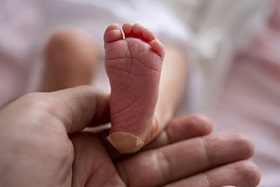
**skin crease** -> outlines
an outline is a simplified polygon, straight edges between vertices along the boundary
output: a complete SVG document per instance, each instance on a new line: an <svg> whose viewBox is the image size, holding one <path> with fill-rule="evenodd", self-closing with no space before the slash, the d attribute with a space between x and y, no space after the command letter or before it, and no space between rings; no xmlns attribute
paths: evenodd
<svg viewBox="0 0 280 187"><path fill-rule="evenodd" d="M172 120L151 146L134 155L118 155L104 140L105 131L97 134L80 131L87 126L97 125L109 120L108 111L108 95L97 93L90 87L84 86L47 93L35 93L26 95L9 104L0 110L1 123L0 128L0 173L1 177L0 186L19 186L23 187L34 186L80 186L160 186L164 185L177 186L184 184L201 184L201 186L221 186L231 184L237 186L252 187L258 184L260 177L259 169L251 162L247 160L253 153L253 145L246 136L235 133L223 133L206 135L211 132L212 126L206 118L199 115L192 115ZM207 181L206 174L210 180ZM156 180L151 181L150 177ZM145 175L148 171L149 176Z"/></svg>

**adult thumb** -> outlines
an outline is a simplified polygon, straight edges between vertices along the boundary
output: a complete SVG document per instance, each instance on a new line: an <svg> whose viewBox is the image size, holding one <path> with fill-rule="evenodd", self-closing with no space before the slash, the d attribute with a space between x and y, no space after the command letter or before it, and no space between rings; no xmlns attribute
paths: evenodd
<svg viewBox="0 0 280 187"><path fill-rule="evenodd" d="M63 123L66 129L67 133L73 133L81 130L88 126L94 126L106 123L110 121L110 114L108 101L109 95L95 91L92 87L88 86L78 86L80 87L71 88L58 91L54 92L44 93L44 98L50 105L48 109L54 115Z"/></svg>

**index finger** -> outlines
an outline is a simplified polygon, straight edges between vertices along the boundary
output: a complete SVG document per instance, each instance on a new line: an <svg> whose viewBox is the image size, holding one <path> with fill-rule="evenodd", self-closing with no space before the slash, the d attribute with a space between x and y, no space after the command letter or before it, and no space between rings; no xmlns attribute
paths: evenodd
<svg viewBox="0 0 280 187"><path fill-rule="evenodd" d="M121 161L118 164L119 173L126 182L132 186L137 186L137 184L142 184L142 186L160 186L182 179L189 177L194 175L223 165L241 160L247 159L252 156L253 152L254 152L252 144L246 136L234 133L225 133L221 134L214 134L204 137L191 139L163 147L163 148L142 152L127 160ZM149 175L144 172L149 170Z"/></svg>

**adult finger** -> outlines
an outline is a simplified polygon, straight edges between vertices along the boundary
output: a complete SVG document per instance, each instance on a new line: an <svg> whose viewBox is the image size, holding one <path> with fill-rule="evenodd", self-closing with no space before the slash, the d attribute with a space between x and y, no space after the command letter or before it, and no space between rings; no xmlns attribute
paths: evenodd
<svg viewBox="0 0 280 187"><path fill-rule="evenodd" d="M109 112L108 95L96 92L92 87L88 86L78 86L80 87L71 88L54 92L44 93L36 93L30 94L24 97L25 100L29 100L30 103L34 103L35 107L39 109L36 110L42 110L49 114L49 119L57 119L63 124L69 134L81 130L90 125L95 125L104 123L109 121Z"/></svg>
<svg viewBox="0 0 280 187"><path fill-rule="evenodd" d="M208 134L212 131L213 126L210 120L205 116L197 114L192 114L190 115L184 116L176 118L170 121L167 125L167 126L156 139L146 146L142 148L142 150L146 150L153 149L177 142L196 137L201 136ZM101 140L106 147L111 156L113 160L119 159L125 157L127 157L127 155L123 155L116 151L111 144L107 141L106 137L108 136L108 131L101 131L98 135Z"/></svg>
<svg viewBox="0 0 280 187"><path fill-rule="evenodd" d="M140 153L127 160L121 161L117 164L120 174L126 183L132 186L137 186L140 184L143 186L158 186L170 183L196 174L233 162L246 159L252 156L254 150L252 144L246 136L235 133L221 133L219 134L214 134L204 137L196 138L189 140L183 141L157 149ZM149 168L149 176L145 173Z"/></svg>
<svg viewBox="0 0 280 187"><path fill-rule="evenodd" d="M210 187L214 186L221 187L219 186L226 187L255 187L259 184L261 176L259 168L253 163L249 161L238 161L240 162L233 163L216 168L212 170L195 175L170 184L166 185L166 187L172 187L191 186L195 185L197 187Z"/></svg>
<svg viewBox="0 0 280 187"><path fill-rule="evenodd" d="M144 147L144 150L157 148L166 145L170 144L187 139L193 138L199 136L203 136L208 134L212 131L213 125L211 121L205 116L198 114L192 114L190 115L184 116L176 118L170 121L167 125L166 129L161 132L158 137L149 144L148 145Z"/></svg>

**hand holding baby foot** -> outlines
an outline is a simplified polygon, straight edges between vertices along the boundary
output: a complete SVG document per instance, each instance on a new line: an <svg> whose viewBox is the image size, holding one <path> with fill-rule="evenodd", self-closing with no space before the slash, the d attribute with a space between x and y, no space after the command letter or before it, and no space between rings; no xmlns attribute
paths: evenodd
<svg viewBox="0 0 280 187"><path fill-rule="evenodd" d="M154 115L156 103L158 98L159 82L161 73L161 69L164 56L164 50L163 46L155 37L152 32L138 24L124 24L122 27L123 33L118 25L112 24L106 30L104 34L105 50L105 68L110 81L111 89L110 101L111 119L112 127L108 139L113 146L121 153L130 153L138 151L144 145L156 136L163 127L159 128Z"/></svg>
<svg viewBox="0 0 280 187"><path fill-rule="evenodd" d="M254 187L258 184L260 177L258 168L249 161L245 161L254 154L251 142L245 137L238 134L226 133L207 135L211 130L211 123L199 116L188 116L171 121L159 137L146 150L119 160L112 160L112 156L105 147L106 143L99 135L88 132L81 132L85 127L102 123L105 119L109 120L108 96L98 93L88 86L84 86L47 93L35 93L24 96L9 104L0 110L0 186L27 187L33 186L48 187L114 186L124 187L129 186L143 186L147 187L158 186L168 186L172 187L183 186L222 186L230 184L240 187Z"/></svg>

